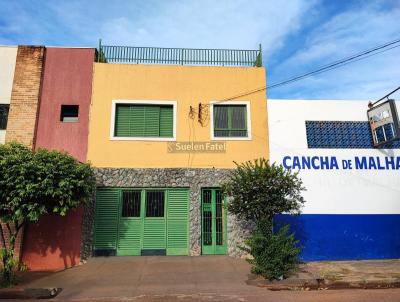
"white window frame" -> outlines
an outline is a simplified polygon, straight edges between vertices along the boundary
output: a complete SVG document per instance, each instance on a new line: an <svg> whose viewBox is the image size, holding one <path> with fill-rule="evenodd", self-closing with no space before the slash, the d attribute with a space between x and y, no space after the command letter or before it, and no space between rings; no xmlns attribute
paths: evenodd
<svg viewBox="0 0 400 302"><path fill-rule="evenodd" d="M250 102L248 101L211 101L210 104L210 130L211 140L226 141L247 141L252 140L251 123L251 109ZM214 116L213 111L214 105L246 105L247 121L247 136L245 137L215 137L214 134Z"/></svg>
<svg viewBox="0 0 400 302"><path fill-rule="evenodd" d="M176 141L176 137L177 109L177 101L170 101L148 100L112 100L111 116L110 135L110 140L121 141ZM150 105L173 105L173 137L118 137L114 135L115 125L116 104L127 104Z"/></svg>

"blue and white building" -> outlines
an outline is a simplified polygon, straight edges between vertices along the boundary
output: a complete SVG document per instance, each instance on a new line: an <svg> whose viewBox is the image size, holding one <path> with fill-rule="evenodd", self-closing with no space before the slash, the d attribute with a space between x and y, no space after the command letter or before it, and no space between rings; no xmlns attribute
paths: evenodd
<svg viewBox="0 0 400 302"><path fill-rule="evenodd" d="M302 255L303 260L339 260L364 259L400 258L400 142L395 142L378 149L373 147L373 141L367 117L368 101L294 100L270 100L268 105L270 160L291 169L298 171L307 190L304 194L306 202L300 216L294 217L283 215L283 219L291 223L293 229L304 248Z"/></svg>

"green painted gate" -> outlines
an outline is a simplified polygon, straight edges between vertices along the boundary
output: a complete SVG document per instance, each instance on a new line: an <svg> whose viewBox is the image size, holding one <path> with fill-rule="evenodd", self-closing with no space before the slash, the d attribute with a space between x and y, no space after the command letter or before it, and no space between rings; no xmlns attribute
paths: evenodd
<svg viewBox="0 0 400 302"><path fill-rule="evenodd" d="M189 255L189 227L188 223L189 199L189 190L185 188L155 189L151 188L147 189L107 188L98 188L96 195L96 207L94 241L94 255Z"/></svg>
<svg viewBox="0 0 400 302"><path fill-rule="evenodd" d="M202 189L202 254L206 255L209 254L227 254L227 229L226 199L220 189L212 188L205 189Z"/></svg>

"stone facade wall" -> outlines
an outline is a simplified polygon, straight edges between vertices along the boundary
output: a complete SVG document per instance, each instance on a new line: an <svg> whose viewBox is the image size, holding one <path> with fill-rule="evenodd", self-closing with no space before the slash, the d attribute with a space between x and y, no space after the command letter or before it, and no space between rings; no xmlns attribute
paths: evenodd
<svg viewBox="0 0 400 302"><path fill-rule="evenodd" d="M18 48L11 96L10 109L8 119L6 137L6 142L13 141L17 141L33 148L38 112L40 95L40 91L45 48L37 46L19 46Z"/></svg>
<svg viewBox="0 0 400 302"><path fill-rule="evenodd" d="M201 189L205 187L220 187L222 183L226 180L230 169L194 169L186 168L154 169L137 169L97 168L95 171L98 186L113 187L188 187L190 190L190 205L189 209L190 229L190 255L197 256L201 254ZM228 254L237 258L245 255L238 247L243 241L248 234L252 226L243 222L238 221L234 216L228 215L227 227L228 243ZM83 223L82 232L82 240L81 259L87 259L92 253L94 215L95 205L95 200L86 206Z"/></svg>

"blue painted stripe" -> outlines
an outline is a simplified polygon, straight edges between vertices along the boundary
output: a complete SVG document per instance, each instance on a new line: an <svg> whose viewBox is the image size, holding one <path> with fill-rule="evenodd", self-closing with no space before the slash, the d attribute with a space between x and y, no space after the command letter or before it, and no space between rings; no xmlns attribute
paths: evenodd
<svg viewBox="0 0 400 302"><path fill-rule="evenodd" d="M372 259L383 259L400 258L400 215L362 214L351 214L347 215L335 214L303 214L298 216L282 215L278 215L275 220L276 223L282 222L289 223L296 237L304 248L300 257L305 261L322 260L349 260Z"/></svg>

